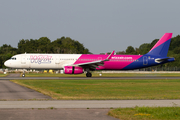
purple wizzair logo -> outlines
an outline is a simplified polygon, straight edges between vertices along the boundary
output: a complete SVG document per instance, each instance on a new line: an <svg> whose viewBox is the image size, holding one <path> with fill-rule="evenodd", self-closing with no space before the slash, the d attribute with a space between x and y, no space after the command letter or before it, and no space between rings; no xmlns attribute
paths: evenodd
<svg viewBox="0 0 180 120"><path fill-rule="evenodd" d="M51 62L52 56L44 55L31 55L30 58L31 63L45 64L50 64Z"/></svg>

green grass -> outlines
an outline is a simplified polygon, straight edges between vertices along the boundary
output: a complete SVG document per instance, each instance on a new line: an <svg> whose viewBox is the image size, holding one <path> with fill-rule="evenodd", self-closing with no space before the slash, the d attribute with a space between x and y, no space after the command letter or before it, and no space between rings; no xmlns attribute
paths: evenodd
<svg viewBox="0 0 180 120"><path fill-rule="evenodd" d="M108 115L112 116L116 118L118 118L122 120L180 120L180 107L136 107L134 108L120 108L112 110L108 112Z"/></svg>
<svg viewBox="0 0 180 120"><path fill-rule="evenodd" d="M99 76L100 73L94 72L92 74L93 77L126 77L141 76L156 76L163 77L161 76L167 77L165 76L170 77L174 76L178 77L179 76L180 78L180 73L160 73L156 72L150 73L102 73L101 72L102 76ZM71 75L65 74L57 74L53 73L55 74L47 73L26 73L26 77L84 77L86 76L85 72L84 74Z"/></svg>
<svg viewBox="0 0 180 120"><path fill-rule="evenodd" d="M0 77L5 77L9 74L6 74L0 73Z"/></svg>
<svg viewBox="0 0 180 120"><path fill-rule="evenodd" d="M126 100L137 99L180 99L180 80L149 80L100 80L96 80L92 79L94 80L11 80L14 82L19 84L30 88L50 96L55 99L61 100L62 99L66 99L75 100L80 99L87 100L85 99L92 100L115 100L122 99Z"/></svg>

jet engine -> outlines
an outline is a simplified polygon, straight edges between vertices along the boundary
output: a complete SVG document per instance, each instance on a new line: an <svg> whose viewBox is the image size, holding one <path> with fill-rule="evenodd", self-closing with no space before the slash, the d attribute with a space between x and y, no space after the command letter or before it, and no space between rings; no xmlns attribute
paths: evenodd
<svg viewBox="0 0 180 120"><path fill-rule="evenodd" d="M84 72L82 67L74 66L64 66L64 73L67 74L82 74Z"/></svg>

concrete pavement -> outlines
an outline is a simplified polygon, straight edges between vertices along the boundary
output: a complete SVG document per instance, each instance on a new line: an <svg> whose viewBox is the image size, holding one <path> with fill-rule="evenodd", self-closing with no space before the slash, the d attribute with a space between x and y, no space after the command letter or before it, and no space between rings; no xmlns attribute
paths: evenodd
<svg viewBox="0 0 180 120"><path fill-rule="evenodd" d="M40 99L52 99L51 97L44 95L43 94L31 89L21 86L12 82L8 80L1 80L0 83L0 100L22 100L37 99L37 100Z"/></svg>
<svg viewBox="0 0 180 120"><path fill-rule="evenodd" d="M61 100L55 101L56 100L52 101L0 101L0 108L52 108L50 107L57 108L75 108L73 109L80 108L85 109L89 108L93 109L95 108L102 109L117 108L121 107L122 108L140 106L158 107L165 107L180 106L180 100Z"/></svg>
<svg viewBox="0 0 180 120"><path fill-rule="evenodd" d="M112 117L107 115L107 114L110 109L0 109L0 120L119 120L117 119Z"/></svg>

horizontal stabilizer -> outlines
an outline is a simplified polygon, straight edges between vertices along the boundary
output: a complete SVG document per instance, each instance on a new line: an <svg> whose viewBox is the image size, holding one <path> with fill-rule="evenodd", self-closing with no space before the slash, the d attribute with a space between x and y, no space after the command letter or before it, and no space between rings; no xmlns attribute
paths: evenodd
<svg viewBox="0 0 180 120"><path fill-rule="evenodd" d="M157 58L157 59L155 59L155 61L156 63L161 63L161 62L167 61L168 59L172 59L172 58L170 58L168 57L168 58ZM173 59L174 59L174 58Z"/></svg>

